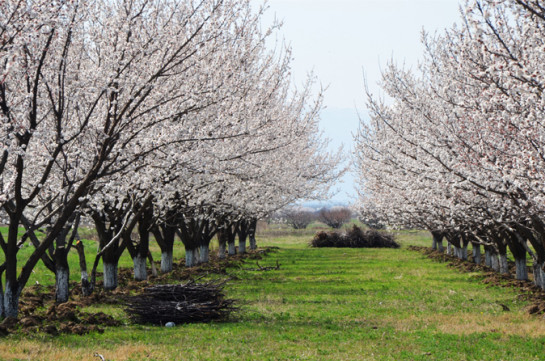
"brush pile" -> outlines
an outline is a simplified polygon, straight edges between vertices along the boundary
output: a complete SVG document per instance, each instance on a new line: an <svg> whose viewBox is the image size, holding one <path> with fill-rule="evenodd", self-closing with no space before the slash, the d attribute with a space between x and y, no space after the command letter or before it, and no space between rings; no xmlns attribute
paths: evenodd
<svg viewBox="0 0 545 361"><path fill-rule="evenodd" d="M163 325L171 321L176 324L206 322L226 319L230 313L237 308L233 306L234 300L225 299L223 291L224 282L210 282L201 284L191 281L185 284L177 285L158 285L146 288L142 294L128 298L126 311L133 322L141 324L150 324Z"/></svg>
<svg viewBox="0 0 545 361"><path fill-rule="evenodd" d="M394 236L390 233L370 229L365 231L355 225L354 224L353 228L345 232L340 232L336 231L330 232L318 232L309 244L313 247L328 247L351 248L398 248L401 246L394 240Z"/></svg>

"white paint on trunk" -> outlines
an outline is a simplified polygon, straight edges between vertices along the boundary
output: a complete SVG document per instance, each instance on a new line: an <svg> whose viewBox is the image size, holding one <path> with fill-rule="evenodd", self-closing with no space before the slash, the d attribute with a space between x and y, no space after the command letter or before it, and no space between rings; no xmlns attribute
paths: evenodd
<svg viewBox="0 0 545 361"><path fill-rule="evenodd" d="M545 289L545 274L543 271L543 264L537 263L535 263L533 267L534 275L534 284L542 289Z"/></svg>
<svg viewBox="0 0 545 361"><path fill-rule="evenodd" d="M490 250L486 249L485 250L485 266L490 267L492 266L492 256Z"/></svg>
<svg viewBox="0 0 545 361"><path fill-rule="evenodd" d="M507 256L506 254L500 254L499 257L499 270L501 274L509 274L509 270Z"/></svg>
<svg viewBox="0 0 545 361"><path fill-rule="evenodd" d="M219 244L218 255L220 259L225 259L226 257L226 243L220 242Z"/></svg>
<svg viewBox="0 0 545 361"><path fill-rule="evenodd" d="M112 290L116 288L117 287L118 275L118 267L117 263L113 263L107 262L103 264L103 284L104 290Z"/></svg>
<svg viewBox="0 0 545 361"><path fill-rule="evenodd" d="M257 245L255 236L253 235L249 237L250 241L250 248L251 250L255 250L257 249Z"/></svg>
<svg viewBox="0 0 545 361"><path fill-rule="evenodd" d="M208 263L209 261L209 246L207 245L202 245L199 247L200 259L200 263Z"/></svg>
<svg viewBox="0 0 545 361"><path fill-rule="evenodd" d="M246 253L246 241L239 241L239 243L238 250L239 254L242 254Z"/></svg>
<svg viewBox="0 0 545 361"><path fill-rule="evenodd" d="M468 253L467 244L466 246L462 246L464 247L460 249L460 258L463 260L467 260L468 258Z"/></svg>
<svg viewBox="0 0 545 361"><path fill-rule="evenodd" d="M447 255L453 255L453 247L451 243L447 243Z"/></svg>
<svg viewBox="0 0 545 361"><path fill-rule="evenodd" d="M434 236L432 239L432 248L433 250L437 250L438 248L437 242Z"/></svg>
<svg viewBox="0 0 545 361"><path fill-rule="evenodd" d="M500 270L500 264L499 259L497 254L491 254L491 267L494 271L499 272Z"/></svg>
<svg viewBox="0 0 545 361"><path fill-rule="evenodd" d="M6 283L6 287L4 297L4 313L5 317L12 317L16 318L18 314L19 291L13 291L9 281Z"/></svg>
<svg viewBox="0 0 545 361"><path fill-rule="evenodd" d="M89 277L88 274L86 270L81 270L81 283L82 295L85 296L89 296L92 292L92 286L89 281Z"/></svg>
<svg viewBox="0 0 545 361"><path fill-rule="evenodd" d="M196 249L186 249L185 262L186 267L192 267L196 266Z"/></svg>
<svg viewBox="0 0 545 361"><path fill-rule="evenodd" d="M236 254L236 250L235 243L233 242L229 242L228 245L228 254L230 255L234 255Z"/></svg>
<svg viewBox="0 0 545 361"><path fill-rule="evenodd" d="M57 267L55 271L55 291L56 303L63 303L68 302L69 298L69 269L66 267Z"/></svg>
<svg viewBox="0 0 545 361"><path fill-rule="evenodd" d="M147 280L147 276L146 263L147 259L139 254L137 256L133 258L134 268L134 279L137 281L142 281Z"/></svg>
<svg viewBox="0 0 545 361"><path fill-rule="evenodd" d="M463 254L462 250L463 249L455 246L453 247L454 249L454 256L460 259L462 259L462 254Z"/></svg>
<svg viewBox="0 0 545 361"><path fill-rule="evenodd" d="M481 252L480 245L474 245L473 248L473 260L475 264L480 264L481 262Z"/></svg>
<svg viewBox="0 0 545 361"><path fill-rule="evenodd" d="M443 243L442 239L441 241L437 242L438 251L442 253L445 251L443 244Z"/></svg>
<svg viewBox="0 0 545 361"><path fill-rule="evenodd" d="M526 263L526 257L522 258L515 258L516 272L516 279L519 280L528 280L528 271Z"/></svg>
<svg viewBox="0 0 545 361"><path fill-rule="evenodd" d="M168 251L166 252L162 252L161 257L161 272L163 273L167 273L172 271L173 269L173 253L172 251Z"/></svg>

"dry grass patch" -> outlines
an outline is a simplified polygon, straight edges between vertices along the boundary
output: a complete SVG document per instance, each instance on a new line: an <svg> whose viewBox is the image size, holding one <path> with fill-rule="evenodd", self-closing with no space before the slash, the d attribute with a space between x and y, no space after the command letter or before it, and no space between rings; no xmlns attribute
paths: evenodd
<svg viewBox="0 0 545 361"><path fill-rule="evenodd" d="M381 321L400 332L408 332L418 329L436 329L442 333L456 335L465 336L477 333L497 333L508 336L515 336L536 338L545 336L545 324L542 318L533 316L523 313L507 313L499 315L475 313L458 313L454 314L443 314L419 316L413 315L403 319L397 319L392 316Z"/></svg>

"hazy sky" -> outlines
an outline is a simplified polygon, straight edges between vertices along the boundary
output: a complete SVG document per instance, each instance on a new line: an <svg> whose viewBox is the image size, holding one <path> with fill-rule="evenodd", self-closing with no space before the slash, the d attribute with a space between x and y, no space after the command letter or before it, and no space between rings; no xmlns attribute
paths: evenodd
<svg viewBox="0 0 545 361"><path fill-rule="evenodd" d="M370 89L376 95L379 91L376 84L380 79L380 69L391 59L409 66L415 66L423 51L420 41L422 28L431 33L449 27L459 19L459 0L268 0L269 8L265 21L271 21L275 17L284 22L280 34L292 48L294 58L292 72L296 83L301 84L309 72L313 71L321 84L327 88L324 102L327 109L322 116L322 127L327 135L333 140L334 145L344 144L348 152L352 142L352 133L356 132L358 121L357 112L366 117L364 86L364 73ZM348 200L353 193L353 177L348 176L335 200L339 201Z"/></svg>

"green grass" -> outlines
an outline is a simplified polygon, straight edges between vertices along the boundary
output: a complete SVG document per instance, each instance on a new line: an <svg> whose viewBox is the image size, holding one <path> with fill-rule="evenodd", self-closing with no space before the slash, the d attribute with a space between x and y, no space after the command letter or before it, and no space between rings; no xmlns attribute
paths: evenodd
<svg viewBox="0 0 545 361"><path fill-rule="evenodd" d="M483 285L481 275L474 273L461 273L406 249L407 245L430 245L430 238L426 233L415 231L400 232L398 238L405 247L399 250L383 249L313 249L306 247L310 237L302 232L278 237L276 232L262 232L258 238L260 246L279 246L278 252L269 254L259 265L266 266L280 262L280 270L266 272L244 270L256 266L249 260L242 269L236 268L229 271L235 278L227 288L229 296L238 299L242 309L231 322L183 325L170 329L151 326L126 325L118 328L107 328L105 333L82 336L65 335L54 338L41 334L33 336L12 335L0 341L0 360L93 360L95 351L110 360L541 360L545 354L545 327L541 318L527 315L524 311L525 302L518 301L516 291ZM93 310L105 310L114 306L96 305ZM509 306L511 311L505 313L499 303ZM118 314L119 305L109 313Z"/></svg>

